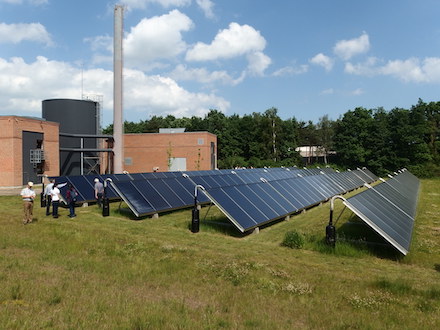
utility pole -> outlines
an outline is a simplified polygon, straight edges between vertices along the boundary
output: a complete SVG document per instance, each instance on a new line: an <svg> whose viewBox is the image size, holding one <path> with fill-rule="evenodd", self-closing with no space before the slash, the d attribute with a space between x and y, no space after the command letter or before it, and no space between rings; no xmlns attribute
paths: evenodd
<svg viewBox="0 0 440 330"><path fill-rule="evenodd" d="M272 139L273 149L274 159L275 163L277 161L276 148L276 140L275 123L275 118L273 118L272 121Z"/></svg>

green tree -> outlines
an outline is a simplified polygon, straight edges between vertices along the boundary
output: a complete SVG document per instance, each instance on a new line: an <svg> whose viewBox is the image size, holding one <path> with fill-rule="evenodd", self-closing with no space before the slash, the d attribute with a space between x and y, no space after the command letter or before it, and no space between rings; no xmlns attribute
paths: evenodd
<svg viewBox="0 0 440 330"><path fill-rule="evenodd" d="M335 129L335 135L334 139L335 147L340 165L350 168L355 168L359 166L367 166L367 161L371 154L371 150L368 144L368 139L373 122L372 111L364 108L356 108L355 110L346 112L341 119L337 121Z"/></svg>
<svg viewBox="0 0 440 330"><path fill-rule="evenodd" d="M328 162L328 153L332 150L333 146L334 130L335 122L330 120L327 114L320 118L316 126L316 138L318 146L324 154L324 163L327 164Z"/></svg>

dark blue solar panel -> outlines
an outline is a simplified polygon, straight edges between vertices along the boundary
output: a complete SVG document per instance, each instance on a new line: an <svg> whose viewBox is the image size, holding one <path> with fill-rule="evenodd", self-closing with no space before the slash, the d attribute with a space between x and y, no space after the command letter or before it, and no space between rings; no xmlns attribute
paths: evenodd
<svg viewBox="0 0 440 330"><path fill-rule="evenodd" d="M327 199L335 195L337 195L343 192L343 189L342 189L331 181L329 178L324 175L319 175L321 176L311 176L303 177L302 180L303 180L316 189L324 198L325 199Z"/></svg>
<svg viewBox="0 0 440 330"><path fill-rule="evenodd" d="M162 179L155 179L147 181L150 186L166 201L165 208L155 208L159 211L163 210L181 208L185 206L185 202L168 186L164 180L168 178ZM151 198L150 192L146 198Z"/></svg>
<svg viewBox="0 0 440 330"><path fill-rule="evenodd" d="M194 202L194 188L192 185L192 190L189 190L184 187L179 181L184 180L188 180L181 177L171 177L173 178L169 178L159 179L165 184L166 184L169 189L177 196L178 196L181 202L180 204L175 205L175 208L180 208L192 205Z"/></svg>
<svg viewBox="0 0 440 330"><path fill-rule="evenodd" d="M191 180L190 178L180 177L176 177L175 180L187 191L191 194L192 198L194 198L195 190L195 185ZM208 197L202 192L199 189L198 192L197 198L199 203L206 203L210 201Z"/></svg>
<svg viewBox="0 0 440 330"><path fill-rule="evenodd" d="M261 182L257 183L248 185L250 188L256 192L256 194L266 201L266 202L277 214L281 215L286 215L298 211L288 200L283 197L273 189L270 185L266 183Z"/></svg>
<svg viewBox="0 0 440 330"><path fill-rule="evenodd" d="M339 188L342 188L342 193L344 193L350 190L351 190L350 185L349 186L341 176L341 173L333 173L326 175L326 176L332 184L333 185Z"/></svg>
<svg viewBox="0 0 440 330"><path fill-rule="evenodd" d="M287 182L283 180L279 180L277 181L271 181L269 184L293 204L297 210L300 210L309 206L310 206L302 196L294 189L286 183Z"/></svg>
<svg viewBox="0 0 440 330"><path fill-rule="evenodd" d="M198 177L193 177L192 180L193 180L195 184L203 186L205 188L212 188L219 187L218 183L217 182L213 180L211 176L196 176Z"/></svg>
<svg viewBox="0 0 440 330"><path fill-rule="evenodd" d="M349 208L403 254L407 254L409 250L411 241L417 202L419 181L411 173L407 174L404 172L387 181L373 187L348 199L343 203Z"/></svg>
<svg viewBox="0 0 440 330"><path fill-rule="evenodd" d="M258 220L265 220L264 215L257 212L256 213L254 208L252 215L250 214L243 209L239 204L245 204L243 196L238 196L233 192L229 191L225 192L222 188L214 188L209 190L207 193L210 198L234 224L238 228L243 232L258 225ZM257 221L254 220L255 212L257 217ZM227 188L233 189L234 185Z"/></svg>
<svg viewBox="0 0 440 330"><path fill-rule="evenodd" d="M359 169L352 171L352 172L365 183L370 183L375 182L369 176Z"/></svg>
<svg viewBox="0 0 440 330"><path fill-rule="evenodd" d="M238 185L240 186L235 186L235 188L257 208L264 214L266 219L274 219L282 216L286 214L285 211L280 208L279 205L274 203L273 199L269 198L263 194L258 194L258 191L254 190L252 185ZM259 184L253 184L256 185L261 185Z"/></svg>
<svg viewBox="0 0 440 330"><path fill-rule="evenodd" d="M391 204L386 202L383 198L371 189L364 192L353 197L344 202L347 206L376 231L386 239L400 251L404 254L408 252L410 245L412 230L413 220L400 210Z"/></svg>
<svg viewBox="0 0 440 330"><path fill-rule="evenodd" d="M161 195L158 191L154 189L152 185L148 181L142 180L132 181L133 186L141 193L146 201L156 210L164 210L172 208L170 204L166 201L165 197Z"/></svg>
<svg viewBox="0 0 440 330"><path fill-rule="evenodd" d="M291 189L301 195L304 200L305 207L311 206L321 202L326 199L312 186L310 186L304 178L295 178L284 181L291 187Z"/></svg>
<svg viewBox="0 0 440 330"><path fill-rule="evenodd" d="M94 183L94 178L97 176L69 176L68 178L70 182L71 182L78 192L83 198L84 201L92 201L96 200L95 196Z"/></svg>
<svg viewBox="0 0 440 330"><path fill-rule="evenodd" d="M155 210L152 205L147 202L141 192L134 187L132 183L134 181L113 181L111 184L113 188L117 191L136 216L141 216L153 213L155 213Z"/></svg>

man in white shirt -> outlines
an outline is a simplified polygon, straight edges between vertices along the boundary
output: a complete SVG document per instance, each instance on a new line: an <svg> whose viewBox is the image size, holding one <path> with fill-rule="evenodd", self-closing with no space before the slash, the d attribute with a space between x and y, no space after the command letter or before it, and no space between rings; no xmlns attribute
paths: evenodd
<svg viewBox="0 0 440 330"><path fill-rule="evenodd" d="M52 212L53 218L58 218L58 209L60 198L60 191L54 181L54 185L51 191L50 192L52 203Z"/></svg>
<svg viewBox="0 0 440 330"><path fill-rule="evenodd" d="M44 194L44 196L46 200L46 216L50 215L51 197L51 193L50 193L53 188L55 180L51 179L49 184L45 187Z"/></svg>
<svg viewBox="0 0 440 330"><path fill-rule="evenodd" d="M36 195L34 190L33 189L33 182L29 181L26 188L22 189L21 194L20 194L23 200L24 210L24 215L23 224L27 224L32 222L33 220L33 203Z"/></svg>

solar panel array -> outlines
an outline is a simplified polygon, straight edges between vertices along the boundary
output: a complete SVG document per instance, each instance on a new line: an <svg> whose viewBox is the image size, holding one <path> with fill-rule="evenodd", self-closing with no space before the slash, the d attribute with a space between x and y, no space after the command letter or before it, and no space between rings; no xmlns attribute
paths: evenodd
<svg viewBox="0 0 440 330"><path fill-rule="evenodd" d="M373 181L377 178L369 171L358 170L339 173L329 169L322 170L318 169L287 169L268 170L257 169L253 170L243 170L234 171L229 174L205 175L190 175L191 180L198 185L203 186L203 191L208 197L228 218L240 231L244 232L318 204L338 194L342 194L355 189Z"/></svg>
<svg viewBox="0 0 440 330"><path fill-rule="evenodd" d="M344 172L337 172L330 168L312 169L286 168L221 170L180 172L166 172L58 177L56 179L57 183L71 183L79 193L78 202L82 203L95 201L94 190L94 179L98 177L102 183L107 178L109 183L106 193L109 199L123 199L137 217L194 206L194 197L196 185L203 187L198 193L197 202L201 204L212 202L218 207L239 230L244 232L320 203L338 194L342 194L377 180L376 176L366 169L360 169ZM65 196L66 185L60 191Z"/></svg>
<svg viewBox="0 0 440 330"><path fill-rule="evenodd" d="M343 203L365 222L398 250L405 255L409 252L417 205L419 186L419 180L407 170L403 170L395 176L388 180L350 198Z"/></svg>

